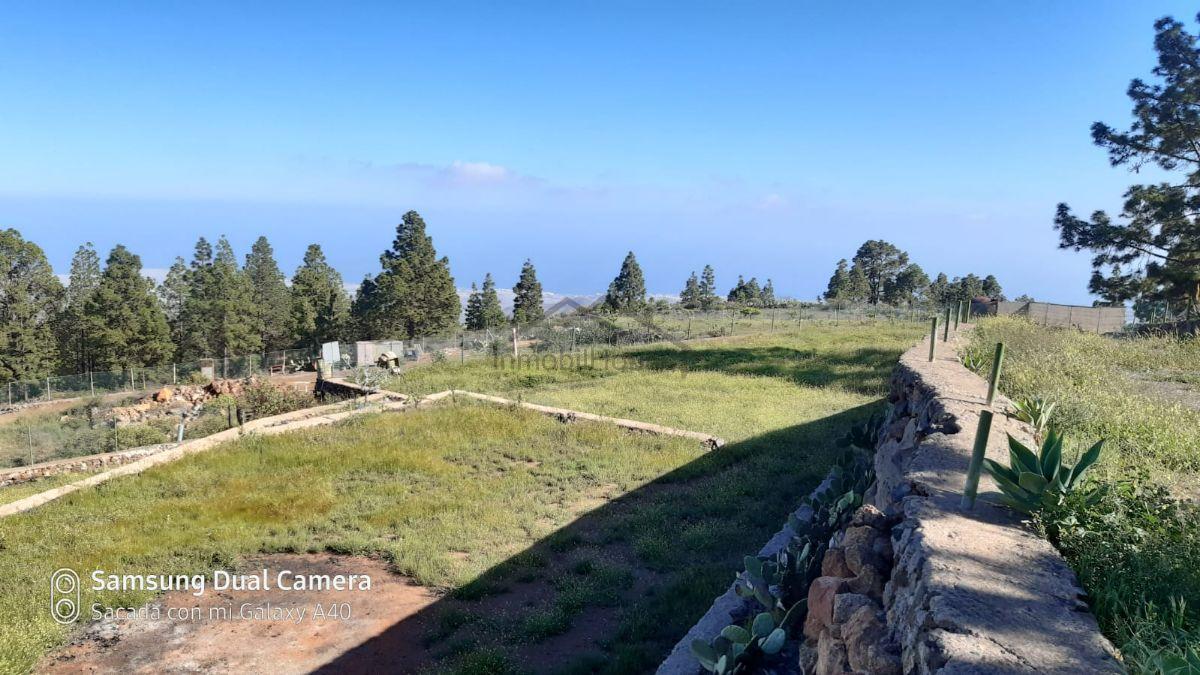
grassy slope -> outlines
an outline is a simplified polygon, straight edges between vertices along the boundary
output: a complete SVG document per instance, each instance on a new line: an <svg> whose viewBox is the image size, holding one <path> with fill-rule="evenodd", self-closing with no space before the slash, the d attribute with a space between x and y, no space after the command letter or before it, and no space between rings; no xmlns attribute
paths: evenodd
<svg viewBox="0 0 1200 675"><path fill-rule="evenodd" d="M20 670L65 636L45 611L47 575L59 566L200 573L256 552L320 550L383 554L422 583L459 589L439 610L447 617L433 648L459 666L485 663L500 644L520 662L586 612L618 612L605 622L606 650L580 654L572 667L634 673L652 666L729 580L742 554L756 549L826 470L832 438L873 409L897 354L915 339L918 329L878 326L809 329L800 334L713 341L683 352L673 347L641 347L628 355L643 370L497 373L485 363L435 365L407 376L406 388L442 389L450 386L495 391L718 433L733 442L722 451L702 456L696 443L632 435L596 424L567 426L530 414L473 406L363 419L333 428L242 442L75 495L0 524L0 670ZM543 600L502 619L470 605L534 577L550 584ZM97 600L116 605L138 605L148 597L106 595Z"/></svg>
<svg viewBox="0 0 1200 675"><path fill-rule="evenodd" d="M978 325L970 350L983 357L996 342L1005 342L1008 351L1001 388L1013 399L1036 396L1059 402L1052 421L1067 433L1071 459L1100 437L1109 440L1095 478L1110 491L1096 507L1079 507L1062 526L1056 542L1077 572L1105 633L1118 645L1133 672L1160 673L1160 655L1181 654L1187 649L1200 649L1200 509L1175 506L1156 485L1166 485L1175 496L1200 497L1200 412L1147 389L1145 380L1179 380L1179 373L1200 373L1200 341L1165 338L1114 339L1071 331L1045 329L1016 319L992 319Z"/></svg>
<svg viewBox="0 0 1200 675"><path fill-rule="evenodd" d="M1041 395L1058 402L1054 421L1071 434L1070 449L1078 451L1101 437L1109 440L1100 470L1110 476L1126 475L1130 470L1148 469L1156 479L1172 482L1185 491L1194 488L1200 472L1200 412L1151 391L1138 378L1178 378L1177 373L1200 373L1200 341L1162 338L1115 339L1092 334L1041 328L1023 320L1000 318L982 322L973 335L972 349L988 361L995 342L1005 342L1007 353L1002 388L1012 399Z"/></svg>

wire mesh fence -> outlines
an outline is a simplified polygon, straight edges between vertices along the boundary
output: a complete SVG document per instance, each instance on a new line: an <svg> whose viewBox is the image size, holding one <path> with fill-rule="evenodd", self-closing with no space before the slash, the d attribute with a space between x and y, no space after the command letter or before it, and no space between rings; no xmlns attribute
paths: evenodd
<svg viewBox="0 0 1200 675"><path fill-rule="evenodd" d="M395 373L428 363L459 362L485 357L522 357L665 342L674 342L795 330L807 325L837 325L884 322L925 322L939 308L838 307L809 305L774 308L663 311L613 314L584 311L553 316L542 322L405 339L330 343L320 347L204 359L157 366L59 376L0 384L0 403L21 411L0 417L0 467L31 464L55 459L176 441L181 420L187 438L200 437L280 409L311 404L311 379L291 384L308 387L305 401L280 400L281 393L264 390L258 401L239 393L236 418L230 406L219 407L209 400L205 409L119 421L113 409L134 409L147 404L149 393L168 386L179 392L183 385L204 385L213 381L283 376L316 370L324 359L332 373L354 379L356 369L381 365Z"/></svg>

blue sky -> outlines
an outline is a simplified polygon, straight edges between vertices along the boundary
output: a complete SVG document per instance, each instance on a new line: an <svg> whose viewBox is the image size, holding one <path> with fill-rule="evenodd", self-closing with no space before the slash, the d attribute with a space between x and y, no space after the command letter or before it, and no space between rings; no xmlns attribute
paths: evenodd
<svg viewBox="0 0 1200 675"><path fill-rule="evenodd" d="M475 3L26 3L7 6L0 24L0 226L17 228L44 247L57 270L65 272L74 248L88 239L103 251L124 242L151 268L166 268L176 255L189 256L196 237L228 235L240 254L265 233L289 275L309 242L318 242L350 283L373 271L404 210L420 210L461 288L491 270L501 287L512 284L525 256L533 258L546 289L569 293L603 291L629 248L638 253L651 292L677 293L689 271L713 263L723 288L741 274L772 278L780 294L811 300L822 291L834 264L868 238L886 238L909 251L928 272L997 274L1009 293L1087 304L1088 255L1058 250L1051 224L1055 203L1065 200L1081 212L1118 206L1123 189L1140 177L1112 167L1089 139L1088 126L1099 119L1124 127L1129 118L1125 89L1132 77L1147 77L1153 64L1152 22L1167 13L1190 22L1198 7L1172 2L977 2L910 3L624 2Z"/></svg>

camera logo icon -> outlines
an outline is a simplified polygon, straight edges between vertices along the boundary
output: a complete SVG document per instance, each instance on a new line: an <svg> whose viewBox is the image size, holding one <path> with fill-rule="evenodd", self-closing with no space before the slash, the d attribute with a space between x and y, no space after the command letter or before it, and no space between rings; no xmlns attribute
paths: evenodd
<svg viewBox="0 0 1200 675"><path fill-rule="evenodd" d="M67 568L61 568L53 573L50 579L51 591L50 595L51 613L55 621L61 624L71 624L78 619L80 612L80 579L74 570Z"/></svg>

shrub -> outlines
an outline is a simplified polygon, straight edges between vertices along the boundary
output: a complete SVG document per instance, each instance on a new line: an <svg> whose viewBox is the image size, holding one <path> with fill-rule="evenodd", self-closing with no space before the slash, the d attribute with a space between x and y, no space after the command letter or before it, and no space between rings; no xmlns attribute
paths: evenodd
<svg viewBox="0 0 1200 675"><path fill-rule="evenodd" d="M249 412L252 417L258 418L281 414L311 406L314 400L313 394L288 387L278 386L266 380L252 379L247 382L236 402L239 407Z"/></svg>

